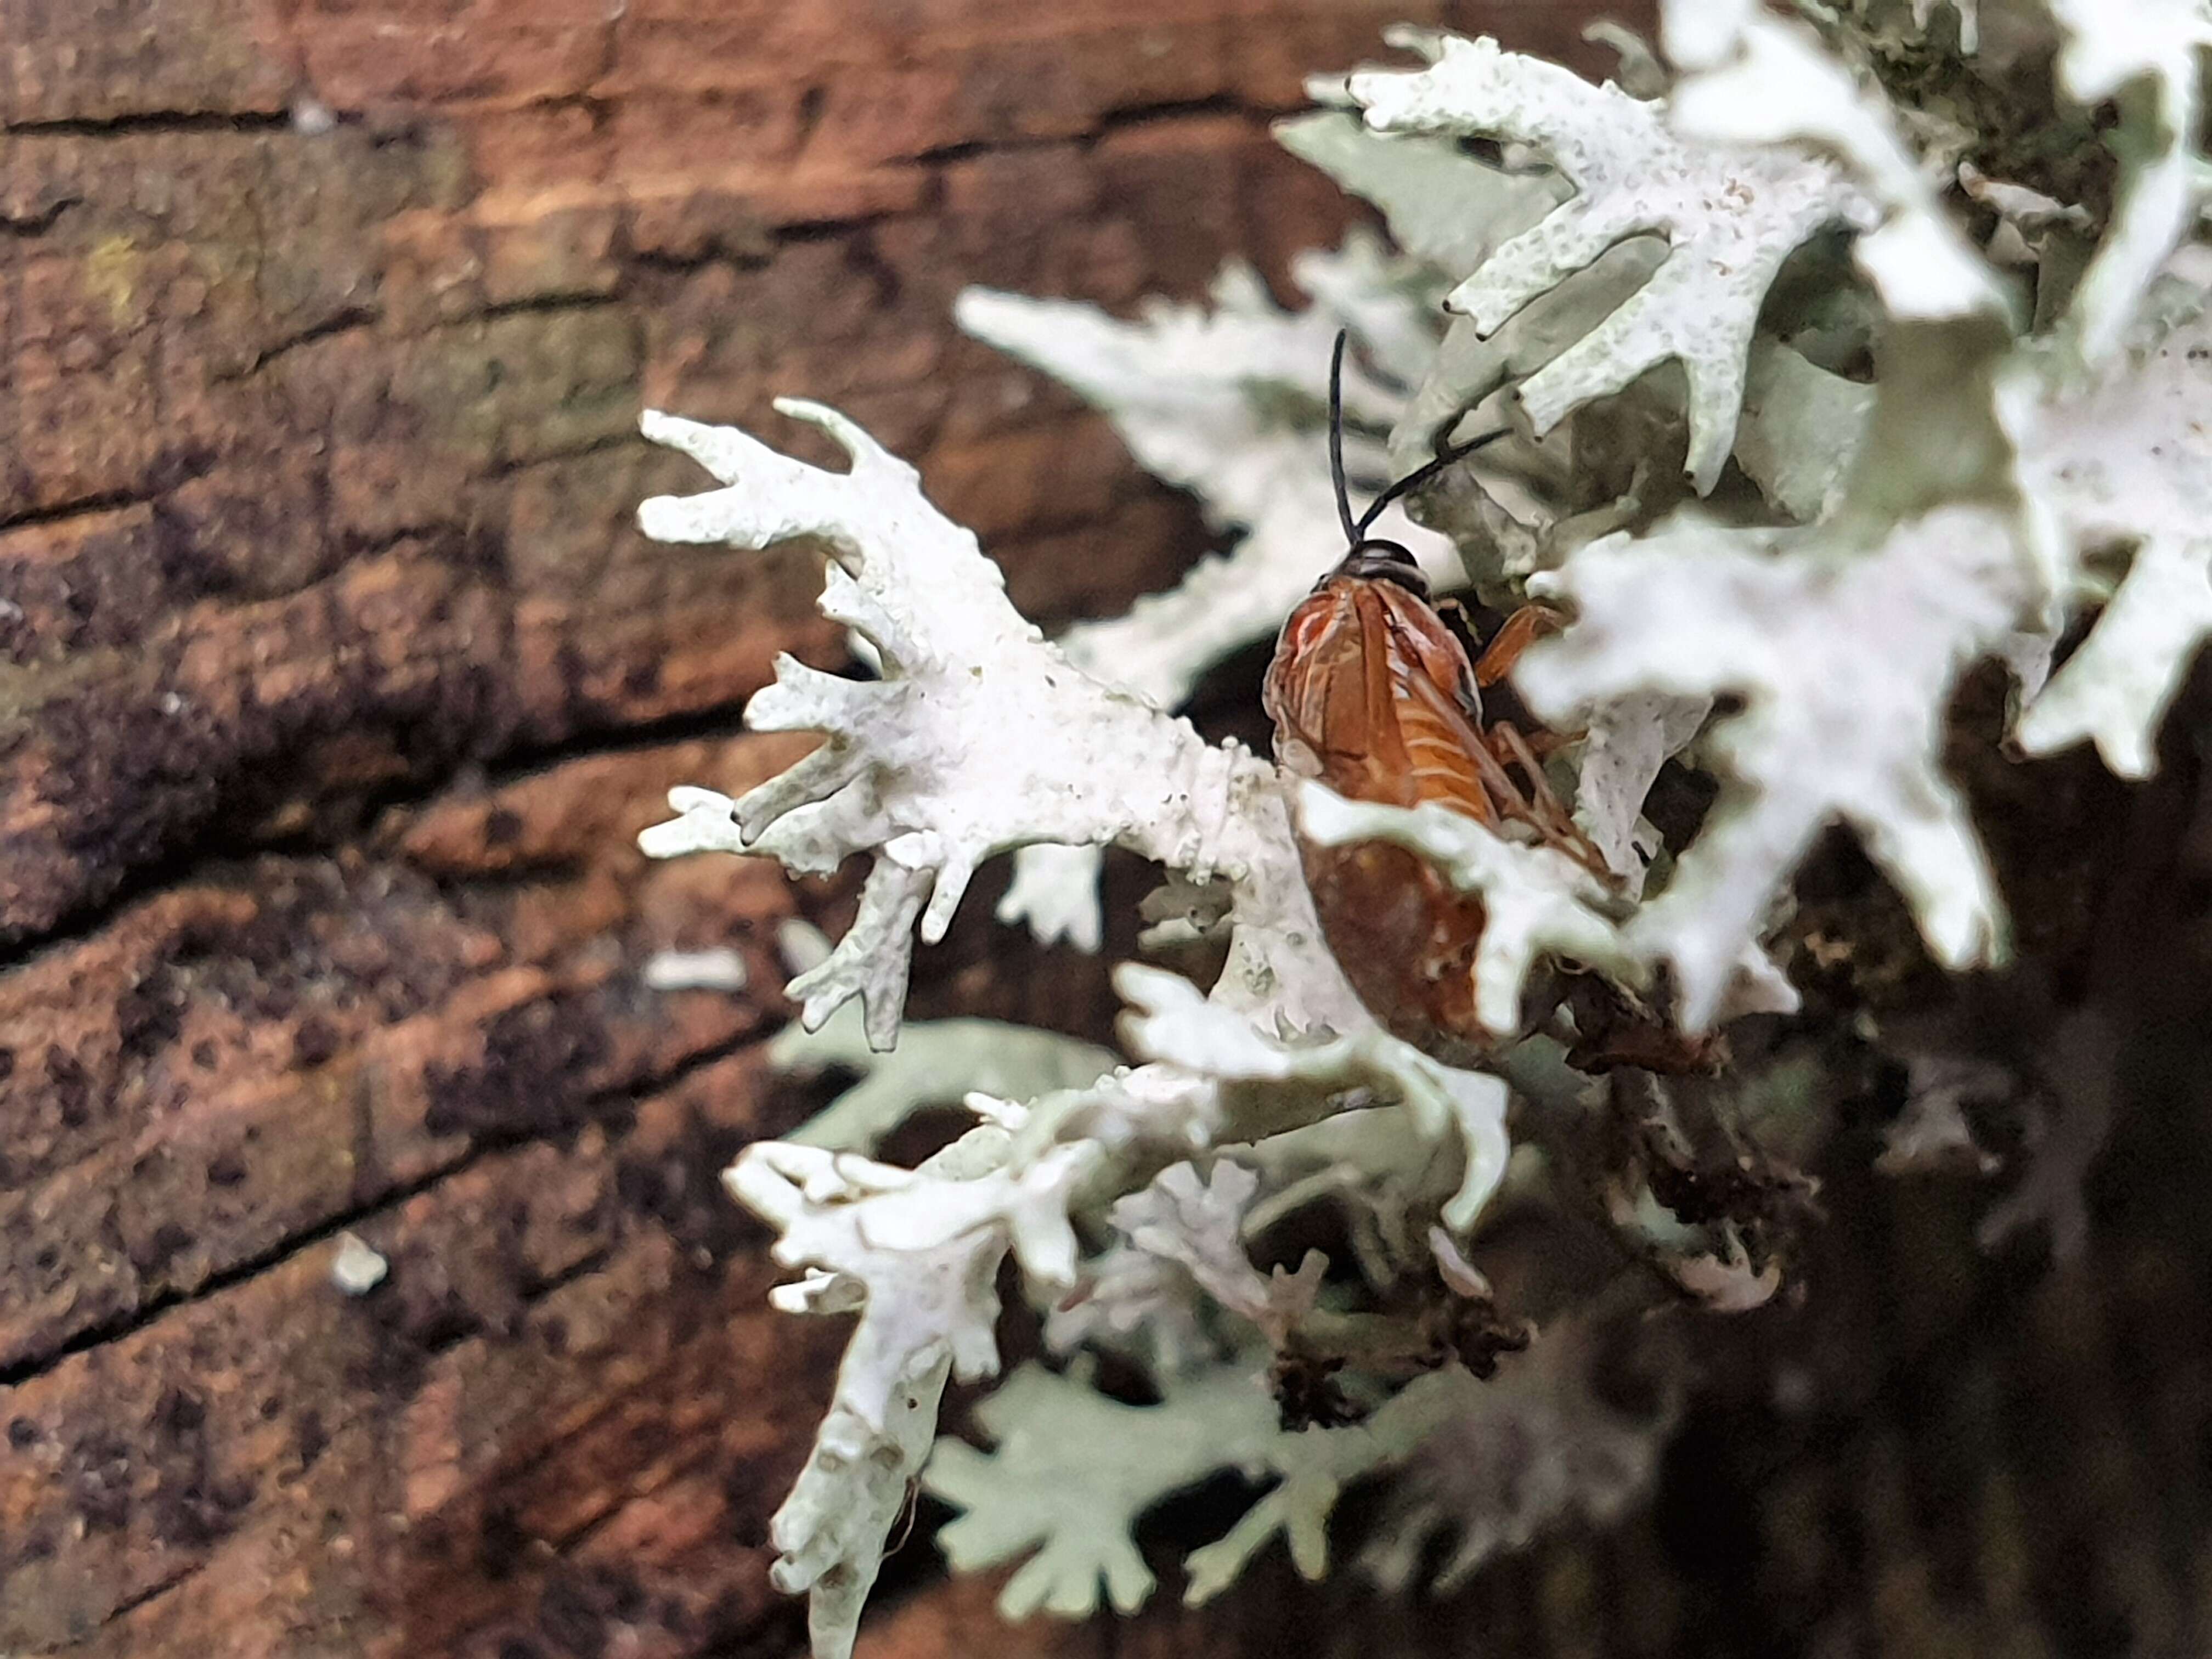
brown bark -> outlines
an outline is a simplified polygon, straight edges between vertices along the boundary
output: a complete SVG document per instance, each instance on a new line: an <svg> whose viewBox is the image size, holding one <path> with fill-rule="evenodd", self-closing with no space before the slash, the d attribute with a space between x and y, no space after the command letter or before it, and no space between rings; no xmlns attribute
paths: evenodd
<svg viewBox="0 0 2212 1659"><path fill-rule="evenodd" d="M735 728L778 649L835 661L809 560L655 549L629 527L638 499L695 478L633 436L644 404L810 441L767 411L773 394L817 396L866 422L1006 563L1016 601L1049 624L1159 586L1206 544L1189 505L1143 480L1098 420L950 329L951 296L969 281L1125 305L1148 290L1190 295L1233 252L1270 272L1345 222L1334 191L1266 139L1306 74L1370 55L1385 21L1443 21L1602 66L1575 38L1582 6L1300 0L0 0L0 1650L114 1655L675 1656L799 1651L798 1610L768 1588L765 1526L811 1434L841 1332L769 1312L763 1240L716 1182L734 1148L805 1113L757 1046L785 1012L772 993L653 994L637 975L654 950L735 942L766 988L774 925L800 905L835 924L842 890L720 859L648 866L631 843L672 782L741 786L793 751ZM1650 1516L1504 1563L1444 1610L1289 1585L1279 1563L1215 1610L1157 1609L1127 1628L1000 1627L985 1584L945 1584L920 1540L896 1559L864 1650L879 1656L1333 1651L1680 1653L1822 1650L2175 1651L2203 1644L2204 1271L2155 1211L2100 1232L2083 1266L2039 1277L1975 1255L1957 1190L1889 1187L1846 1175L1805 1307L1735 1340ZM994 932L980 893L917 987L922 1011L985 1010L1099 1034L1112 1006L1100 973ZM329 1273L348 1230L389 1258L386 1282L349 1298ZM2148 1193L2185 1218L2197 1141L2180 1130Z"/></svg>

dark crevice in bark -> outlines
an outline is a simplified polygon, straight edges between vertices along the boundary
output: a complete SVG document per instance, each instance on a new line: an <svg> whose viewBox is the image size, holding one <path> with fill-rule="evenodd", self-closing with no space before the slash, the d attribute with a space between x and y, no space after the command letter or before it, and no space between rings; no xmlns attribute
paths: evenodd
<svg viewBox="0 0 2212 1659"><path fill-rule="evenodd" d="M46 204L34 212L15 215L0 212L0 236L32 240L48 233L67 212L83 204L83 198L73 195L63 197Z"/></svg>
<svg viewBox="0 0 2212 1659"><path fill-rule="evenodd" d="M885 212L866 215L818 220L792 220L775 226L770 234L776 246L798 245L832 241L865 232L878 225L916 216L908 214Z"/></svg>
<svg viewBox="0 0 2212 1659"><path fill-rule="evenodd" d="M392 1188L372 1202L343 1212L215 1273L192 1289L168 1291L99 1324L82 1330L55 1347L0 1370L0 1389L14 1388L35 1380L79 1354L127 1339L173 1313L207 1300L273 1268L298 1255L369 1220L429 1189L472 1164L481 1154L473 1147L464 1158L402 1188ZM487 1146L480 1153L485 1157L504 1148Z"/></svg>
<svg viewBox="0 0 2212 1659"><path fill-rule="evenodd" d="M1086 135L1051 134L1036 136L963 140L918 150L908 159L917 165L933 167L970 161L998 155L1019 155L1053 150L1079 149L1085 142Z"/></svg>
<svg viewBox="0 0 2212 1659"><path fill-rule="evenodd" d="M155 462L139 488L103 492L0 517L0 533L27 526L49 525L134 506L154 504L163 495L215 472L220 458L205 450L174 450Z"/></svg>
<svg viewBox="0 0 2212 1659"><path fill-rule="evenodd" d="M118 1602L109 1613L100 1620L94 1629L105 1629L179 1587L198 1574L208 1563L204 1559L193 1562L140 1589Z"/></svg>
<svg viewBox="0 0 2212 1659"><path fill-rule="evenodd" d="M0 534L28 527L52 525L150 503L155 497L143 492L114 491L32 510L0 520Z"/></svg>
<svg viewBox="0 0 2212 1659"><path fill-rule="evenodd" d="M656 750L698 740L730 739L744 735L743 701L620 726L582 732L555 744L516 747L470 768L470 787L488 794L577 761ZM455 784L455 774L450 772L429 783L397 784L389 791L368 797L358 816L363 826L374 824L387 812L428 804ZM304 854L323 850L318 842L291 849ZM476 886L481 878L471 875L463 885Z"/></svg>
<svg viewBox="0 0 2212 1659"><path fill-rule="evenodd" d="M246 135L292 131L293 118L289 111L255 112L173 111L142 111L101 118L67 117L0 124L0 133L20 138L52 137L100 138L137 134L229 133Z"/></svg>
<svg viewBox="0 0 2212 1659"><path fill-rule="evenodd" d="M611 1245L592 1252L565 1270L520 1291L510 1313L521 1315L561 1290L603 1268L614 1255L616 1249ZM434 1358L489 1333L482 1322L459 1322L420 1346L419 1358ZM529 1142L520 1141L495 1150L510 1150ZM459 1173L458 1167L447 1174Z"/></svg>
<svg viewBox="0 0 2212 1659"><path fill-rule="evenodd" d="M643 750L663 748L696 740L734 738L746 732L741 720L744 703L738 702L626 726L616 731L583 734L572 740L536 750L518 750L501 758L499 766L486 775L495 786L581 759Z"/></svg>
<svg viewBox="0 0 2212 1659"><path fill-rule="evenodd" d="M221 877L228 866L241 866L256 856L283 855L289 849L282 843L259 843L218 829L169 849L160 857L126 869L115 883L61 915L51 927L21 933L0 927L0 974L44 954L86 943L133 908L167 890Z"/></svg>
<svg viewBox="0 0 2212 1659"><path fill-rule="evenodd" d="M313 325L261 349L246 367L235 375L217 375L216 380L248 378L293 351L379 322L383 313L370 306L350 306Z"/></svg>
<svg viewBox="0 0 2212 1659"><path fill-rule="evenodd" d="M486 304L463 321L477 321L518 316L580 313L623 308L625 296L619 293L568 292L538 295Z"/></svg>
<svg viewBox="0 0 2212 1659"><path fill-rule="evenodd" d="M1140 127L1163 125L1189 119L1224 116L1238 118L1259 127L1306 106L1259 106L1226 94L1198 99L1136 103L1105 109L1078 142L1090 147L1117 133Z"/></svg>
<svg viewBox="0 0 2212 1659"><path fill-rule="evenodd" d="M1182 121L1226 116L1246 120L1259 129L1304 106L1260 106L1231 96L1218 95L1198 99L1132 104L1103 111L1087 129L1080 132L963 140L921 149L905 159L915 164L933 167L1003 155L1064 149L1081 152L1120 132L1150 126L1166 126Z"/></svg>

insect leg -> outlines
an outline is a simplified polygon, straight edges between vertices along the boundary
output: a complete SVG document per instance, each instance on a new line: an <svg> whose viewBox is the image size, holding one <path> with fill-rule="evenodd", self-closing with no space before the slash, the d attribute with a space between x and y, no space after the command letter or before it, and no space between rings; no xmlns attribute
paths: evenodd
<svg viewBox="0 0 2212 1659"><path fill-rule="evenodd" d="M1467 750L1474 763L1482 786L1492 801L1500 821L1510 819L1524 822L1541 831L1547 826L1527 794L1515 782L1486 738L1469 744Z"/></svg>
<svg viewBox="0 0 2212 1659"><path fill-rule="evenodd" d="M1605 867L1602 858L1571 817L1552 788L1537 757L1528 743L1511 723L1499 720L1490 727L1487 736L1503 744L1529 781L1530 799L1542 830L1571 844L1577 855L1599 871Z"/></svg>
<svg viewBox="0 0 2212 1659"><path fill-rule="evenodd" d="M1544 605L1533 604L1519 607L1498 629L1474 666L1478 686L1487 687L1504 680L1528 645L1545 634L1564 627L1565 619L1560 613Z"/></svg>

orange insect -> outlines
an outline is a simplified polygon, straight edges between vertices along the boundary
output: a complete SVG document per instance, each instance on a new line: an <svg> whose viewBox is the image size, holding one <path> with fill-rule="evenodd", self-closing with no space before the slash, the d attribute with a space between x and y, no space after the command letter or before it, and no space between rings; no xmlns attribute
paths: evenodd
<svg viewBox="0 0 2212 1659"><path fill-rule="evenodd" d="M1350 508L1341 456L1341 371L1346 337L1339 334L1331 374L1331 462L1336 499L1349 550L1286 619L1264 683L1263 704L1274 723L1277 763L1352 799L1408 808L1431 800L1490 825L1516 825L1605 875L1604 862L1549 788L1533 743L1507 721L1484 722L1481 691L1503 679L1523 649L1558 619L1542 607L1524 606L1502 625L1475 662L1431 602L1427 580L1406 547L1366 535L1384 507L1501 434L1494 433L1455 449L1387 488L1356 521ZM1486 915L1480 897L1458 893L1419 855L1386 842L1302 847L1304 872L1327 940L1363 1003L1393 1033L1446 1059L1491 1049L1513 1034L1486 1030L1475 1016L1474 963Z"/></svg>

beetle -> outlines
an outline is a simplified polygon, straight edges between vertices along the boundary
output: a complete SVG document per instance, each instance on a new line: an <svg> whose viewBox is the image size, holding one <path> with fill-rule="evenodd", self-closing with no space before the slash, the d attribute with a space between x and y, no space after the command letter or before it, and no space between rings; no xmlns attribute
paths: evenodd
<svg viewBox="0 0 2212 1659"><path fill-rule="evenodd" d="M1384 507L1504 433L1496 431L1453 448L1387 488L1354 520L1342 461L1341 383L1346 335L1338 334L1330 374L1330 461L1335 499L1348 550L1285 621L1263 685L1263 706L1274 725L1276 760L1288 773L1316 779L1350 799L1407 808L1433 801L1509 834L1557 848L1608 881L1606 864L1549 787L1534 742L1508 720L1485 721L1482 692L1502 680L1528 645L1561 620L1543 606L1525 606L1505 620L1474 660L1431 600L1428 581L1407 547L1368 533ZM1485 917L1481 898L1454 890L1429 862L1407 849L1378 841L1329 848L1301 842L1304 872L1326 939L1362 1002L1394 1034L1447 1060L1486 1052L1513 1035L1487 1030L1475 1016L1474 963Z"/></svg>

